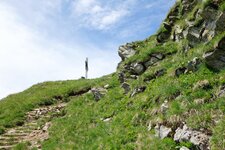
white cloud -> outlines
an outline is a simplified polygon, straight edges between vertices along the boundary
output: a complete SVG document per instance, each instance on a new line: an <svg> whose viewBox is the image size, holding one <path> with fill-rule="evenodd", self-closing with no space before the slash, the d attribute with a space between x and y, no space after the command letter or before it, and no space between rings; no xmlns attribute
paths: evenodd
<svg viewBox="0 0 225 150"><path fill-rule="evenodd" d="M126 0L122 2L114 3L110 3L106 5L105 2L98 0L74 0L73 3L73 17L78 18L82 20L81 25L82 26L90 27L95 29L102 30L107 30L120 21L130 13L128 7L129 5L133 5L133 0Z"/></svg>
<svg viewBox="0 0 225 150"><path fill-rule="evenodd" d="M92 45L79 46L81 41L78 41L72 45L58 41L52 41L45 36L39 31L32 28L24 22L13 7L2 3L0 3L0 51L0 68L1 72L0 77L0 98L1 98L9 94L21 91L36 83L51 80L56 80L75 79L84 75L84 60L86 56L90 56L90 77L96 77L113 72L116 68L116 62L118 62L118 58L114 55L112 51L101 50ZM93 54L88 54L90 53L89 49L93 50Z"/></svg>

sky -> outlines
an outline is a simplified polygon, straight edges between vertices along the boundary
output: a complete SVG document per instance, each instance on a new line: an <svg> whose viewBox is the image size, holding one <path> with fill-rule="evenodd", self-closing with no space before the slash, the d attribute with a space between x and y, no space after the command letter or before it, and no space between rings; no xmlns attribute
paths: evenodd
<svg viewBox="0 0 225 150"><path fill-rule="evenodd" d="M155 33L171 7L175 2L175 0L18 0L0 0L0 99L10 94L22 91L34 84L46 81L77 79L85 75L84 62L87 56L89 59L89 77L94 78L102 76L116 71L117 64L121 61L117 51L119 46L128 42L144 39Z"/></svg>

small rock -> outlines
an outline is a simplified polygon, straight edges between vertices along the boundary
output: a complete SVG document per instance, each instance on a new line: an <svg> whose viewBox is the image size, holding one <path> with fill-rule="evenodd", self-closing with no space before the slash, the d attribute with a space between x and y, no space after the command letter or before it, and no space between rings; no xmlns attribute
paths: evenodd
<svg viewBox="0 0 225 150"><path fill-rule="evenodd" d="M204 104L206 100L203 98L201 99L195 99L194 102L199 105L202 104Z"/></svg>
<svg viewBox="0 0 225 150"><path fill-rule="evenodd" d="M161 126L157 125L156 125L155 129L156 137L160 137L158 138L163 139L169 136L169 135L172 131L172 129L162 125Z"/></svg>
<svg viewBox="0 0 225 150"><path fill-rule="evenodd" d="M106 89L108 89L110 86L111 85L107 84L103 87Z"/></svg>
<svg viewBox="0 0 225 150"><path fill-rule="evenodd" d="M166 69L161 69L155 72L155 76L158 77L162 76L166 73Z"/></svg>
<svg viewBox="0 0 225 150"><path fill-rule="evenodd" d="M121 86L124 90L124 93L127 94L129 93L130 89L130 85L128 83L124 82L124 84L123 82Z"/></svg>
<svg viewBox="0 0 225 150"><path fill-rule="evenodd" d="M222 85L220 88L220 89L217 95L219 96L217 97L225 97L225 85Z"/></svg>
<svg viewBox="0 0 225 150"><path fill-rule="evenodd" d="M157 77L154 76L156 75L151 75L146 77L145 76L144 82L149 82Z"/></svg>
<svg viewBox="0 0 225 150"><path fill-rule="evenodd" d="M176 129L174 137L174 141L185 142L189 141L189 140L191 137L192 131L189 130L186 124L184 124L183 128L180 128L180 127Z"/></svg>
<svg viewBox="0 0 225 150"><path fill-rule="evenodd" d="M182 150L191 150L188 148L183 146L179 149Z"/></svg>
<svg viewBox="0 0 225 150"><path fill-rule="evenodd" d="M121 71L118 75L120 83L124 83L125 81L125 74L122 72Z"/></svg>
<svg viewBox="0 0 225 150"><path fill-rule="evenodd" d="M97 102L98 101L105 95L106 91L105 89L101 88L94 88L92 89L91 90L92 94L93 92L94 98Z"/></svg>
<svg viewBox="0 0 225 150"><path fill-rule="evenodd" d="M165 57L164 54L160 53L154 53L152 54L151 55L151 56L156 58L160 60L161 60Z"/></svg>
<svg viewBox="0 0 225 150"><path fill-rule="evenodd" d="M166 99L162 105L161 105L160 109L163 114L165 114L169 107L168 105L168 101Z"/></svg>
<svg viewBox="0 0 225 150"><path fill-rule="evenodd" d="M150 59L146 62L144 64L145 67L147 68L153 65L159 61L159 59L155 57L150 57Z"/></svg>
<svg viewBox="0 0 225 150"><path fill-rule="evenodd" d="M179 67L179 68L175 70L175 76L178 77L183 74L184 74L187 68L185 67Z"/></svg>
<svg viewBox="0 0 225 150"><path fill-rule="evenodd" d="M193 72L197 71L199 66L201 62L199 58L195 57L193 60L188 62L187 69L186 68L185 73L189 72Z"/></svg>
<svg viewBox="0 0 225 150"><path fill-rule="evenodd" d="M139 77L136 75L130 75L130 78L133 79L137 79Z"/></svg>
<svg viewBox="0 0 225 150"><path fill-rule="evenodd" d="M203 80L198 82L194 85L193 90L200 89L206 89L204 90L211 88L211 86L208 80Z"/></svg>
<svg viewBox="0 0 225 150"><path fill-rule="evenodd" d="M130 96L131 97L135 96L136 94L141 93L145 91L147 87L145 86L140 86L142 87L138 87L134 89Z"/></svg>
<svg viewBox="0 0 225 150"><path fill-rule="evenodd" d="M149 121L147 129L149 132L152 128L152 123L153 122Z"/></svg>

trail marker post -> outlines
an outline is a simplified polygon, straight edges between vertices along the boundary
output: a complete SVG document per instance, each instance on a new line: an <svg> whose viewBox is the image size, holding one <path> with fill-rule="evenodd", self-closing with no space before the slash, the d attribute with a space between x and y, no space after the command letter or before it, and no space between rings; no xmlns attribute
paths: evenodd
<svg viewBox="0 0 225 150"><path fill-rule="evenodd" d="M85 77L87 80L88 76L88 69L89 71L88 64L88 58L86 58L85 63Z"/></svg>

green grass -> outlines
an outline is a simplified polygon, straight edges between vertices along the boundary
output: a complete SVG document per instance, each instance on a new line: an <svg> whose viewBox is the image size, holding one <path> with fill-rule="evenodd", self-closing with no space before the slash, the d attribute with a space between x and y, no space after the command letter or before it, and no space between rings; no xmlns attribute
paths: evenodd
<svg viewBox="0 0 225 150"><path fill-rule="evenodd" d="M84 89L87 89L94 86L95 85L101 85L101 81L103 84L104 82L109 77L104 77L100 79L90 80L73 80L67 81L47 82L35 85L21 93L12 95L9 96L0 101L0 106L4 109L0 109L0 131L3 132L3 129L23 124L25 113L41 105L49 105L53 103L57 102L57 97L61 98L62 101L66 99L69 95L71 93L80 91Z"/></svg>

